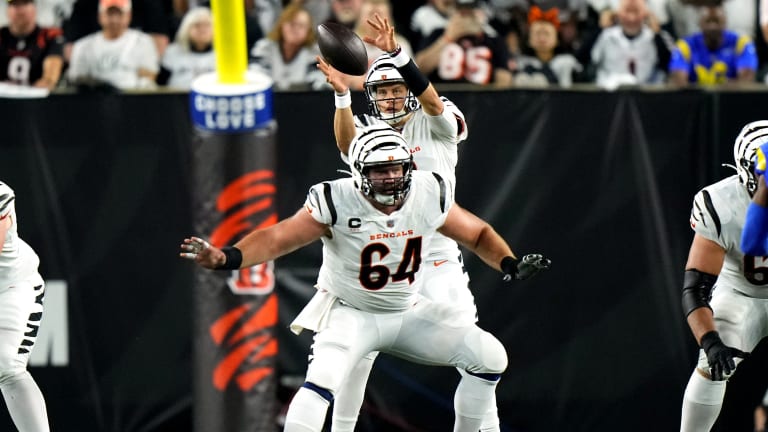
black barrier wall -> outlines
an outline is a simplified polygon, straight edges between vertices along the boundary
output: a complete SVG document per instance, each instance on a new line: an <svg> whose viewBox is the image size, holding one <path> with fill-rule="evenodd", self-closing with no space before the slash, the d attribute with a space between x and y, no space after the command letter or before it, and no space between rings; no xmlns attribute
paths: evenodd
<svg viewBox="0 0 768 432"><path fill-rule="evenodd" d="M497 390L503 431L677 431L683 390L694 364L696 348L680 310L679 295L683 269L692 234L687 222L694 193L701 187L732 173L720 163L732 163L732 142L742 124L763 117L765 93L681 91L665 92L524 91L482 92L443 91L466 113L470 138L460 147L457 199L465 207L490 221L519 254L542 251L554 260L552 271L530 282L506 284L474 256L465 255L482 327L496 334L508 349L510 364ZM54 337L36 352L32 372L46 396L53 431L189 431L192 426L192 265L177 258L178 243L192 231L191 208L195 194L191 169L191 140L186 95L56 95L37 101L0 100L3 127L0 178L15 188L21 235L39 252L43 277L66 285L67 304L45 304L52 311L68 311L66 341ZM278 124L277 209L282 218L297 211L312 183L344 175L332 133L333 96L329 93L276 93L273 107ZM452 395L459 376L453 370L412 365L382 354L373 372L359 430L449 431L452 423ZM276 398L285 403L304 374L310 338L293 336L286 327L310 296L321 257L319 242L275 262L280 315L278 371L282 379ZM719 430L751 430L751 412L768 382L762 367L765 357L760 348L732 379ZM0 410L0 430L12 430L6 414ZM51 354L67 342L66 362ZM354 106L363 109L362 95L355 94Z"/></svg>

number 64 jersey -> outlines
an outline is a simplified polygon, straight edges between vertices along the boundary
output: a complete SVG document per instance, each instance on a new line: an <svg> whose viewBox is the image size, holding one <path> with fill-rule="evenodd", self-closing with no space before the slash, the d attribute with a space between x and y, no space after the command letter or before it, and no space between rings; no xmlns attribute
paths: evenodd
<svg viewBox="0 0 768 432"><path fill-rule="evenodd" d="M318 275L317 288L331 293L344 303L361 310L376 313L402 311L407 309L415 303L421 280L422 251L427 251L429 244L437 229L442 226L453 201L450 189L439 175L425 171L413 171L410 189L401 208L388 215L376 209L355 185L352 177L318 184L311 187L304 207L316 221L329 226L331 235L323 237L323 262Z"/></svg>
<svg viewBox="0 0 768 432"><path fill-rule="evenodd" d="M715 287L721 286L738 291L752 298L768 298L768 257L755 257L743 254L740 248L740 241L750 197L745 188L740 182L738 176L731 176L704 188L695 195L690 222L692 227L696 233L717 243L727 251L723 265Z"/></svg>

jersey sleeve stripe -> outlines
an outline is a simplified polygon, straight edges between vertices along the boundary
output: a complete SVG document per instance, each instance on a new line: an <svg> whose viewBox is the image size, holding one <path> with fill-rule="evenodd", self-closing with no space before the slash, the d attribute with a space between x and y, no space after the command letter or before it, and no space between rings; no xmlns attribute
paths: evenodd
<svg viewBox="0 0 768 432"><path fill-rule="evenodd" d="M695 221L700 222L702 222L706 227L706 220L703 216L703 212L698 202L694 200L695 211L692 211L692 217Z"/></svg>
<svg viewBox="0 0 768 432"><path fill-rule="evenodd" d="M335 206L333 202L333 199L331 191L331 185L325 181L323 184L324 189L323 191L326 203L329 209L331 216L331 225L335 225L337 218L337 214Z"/></svg>
<svg viewBox="0 0 768 432"><path fill-rule="evenodd" d="M313 187L311 190L310 188L309 200L314 207L318 209L321 215L322 215L322 207L320 204L320 200L319 196L317 192Z"/></svg>
<svg viewBox="0 0 768 432"><path fill-rule="evenodd" d="M707 190L703 190L702 194L704 198L704 203L707 209L707 210L715 224L716 230L717 230L718 238L721 234L721 222L713 203L710 195Z"/></svg>
<svg viewBox="0 0 768 432"><path fill-rule="evenodd" d="M440 188L440 206L441 212L445 212L446 190L446 186L444 181L440 175L435 172L432 172L433 176L435 177L439 184Z"/></svg>
<svg viewBox="0 0 768 432"><path fill-rule="evenodd" d="M4 195L0 195L0 215L2 215L6 213L7 209L10 204L15 198L13 195L9 194L2 194Z"/></svg>

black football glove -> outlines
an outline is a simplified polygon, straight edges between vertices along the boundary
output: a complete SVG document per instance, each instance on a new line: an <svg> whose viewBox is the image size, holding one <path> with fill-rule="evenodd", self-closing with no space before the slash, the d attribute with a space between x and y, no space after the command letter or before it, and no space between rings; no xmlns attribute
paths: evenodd
<svg viewBox="0 0 768 432"><path fill-rule="evenodd" d="M500 266L504 274L503 281L510 281L514 278L520 280L529 279L543 270L549 269L551 265L551 260L545 258L540 254L527 254L519 261L509 256L502 259Z"/></svg>
<svg viewBox="0 0 768 432"><path fill-rule="evenodd" d="M710 369L710 373L712 381L721 381L726 379L737 369L733 358L738 357L743 359L748 357L750 353L745 353L738 349L726 346L720 338L718 332L714 331L710 331L701 337L701 348L705 351Z"/></svg>

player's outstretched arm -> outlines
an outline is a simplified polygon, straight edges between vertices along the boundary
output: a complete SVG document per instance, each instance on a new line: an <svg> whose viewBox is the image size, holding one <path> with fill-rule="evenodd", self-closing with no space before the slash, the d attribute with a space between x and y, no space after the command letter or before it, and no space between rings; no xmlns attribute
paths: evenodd
<svg viewBox="0 0 768 432"><path fill-rule="evenodd" d="M504 273L504 280L508 281L512 279L527 279L550 267L551 261L538 254L525 255L522 260L518 261L508 244L488 223L454 203L449 211L445 221L439 232L455 240L478 255L487 265Z"/></svg>
<svg viewBox="0 0 768 432"><path fill-rule="evenodd" d="M349 146L356 132L353 113L351 107L351 96L349 87L341 73L334 68L321 57L317 56L317 67L323 72L326 77L326 81L334 88L335 96L334 132L336 139L338 150L344 154L348 154Z"/></svg>
<svg viewBox="0 0 768 432"><path fill-rule="evenodd" d="M395 39L394 27L390 25L389 20L375 13L373 19L367 19L367 23L376 33L376 37L365 36L364 41L375 46L391 55L394 63L409 89L416 97L421 105L424 112L432 117L441 114L444 108L443 103L434 87L416 65L414 61L400 48Z"/></svg>
<svg viewBox="0 0 768 432"><path fill-rule="evenodd" d="M252 231L232 247L225 247L220 249L197 237L185 238L182 244L180 256L194 261L198 264L209 269L236 269L248 267L283 256L318 239L327 232L328 227L314 220L307 210L302 208L292 216L272 226Z"/></svg>

